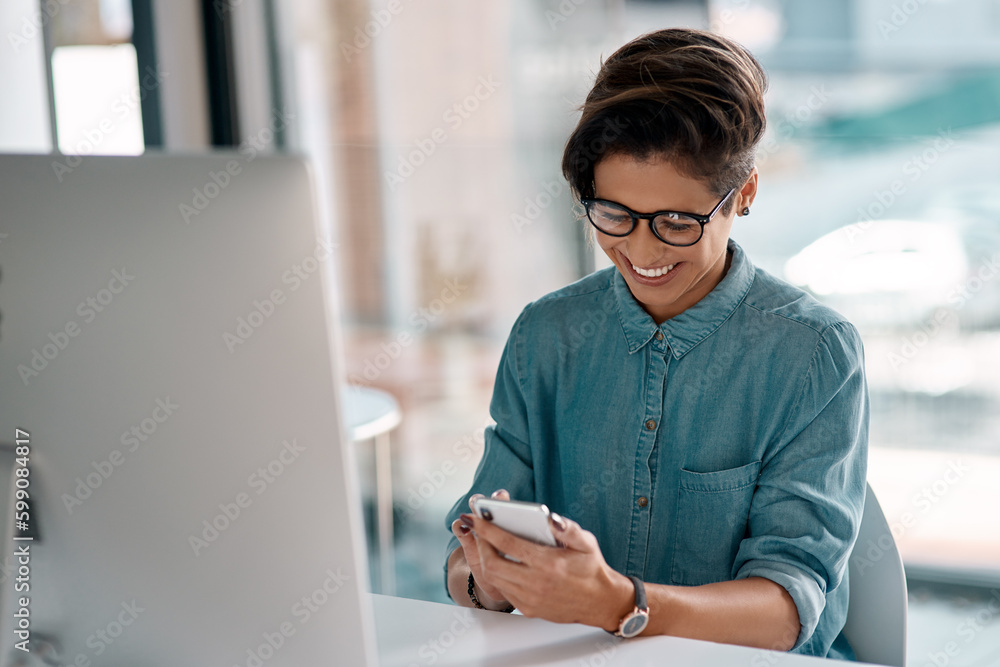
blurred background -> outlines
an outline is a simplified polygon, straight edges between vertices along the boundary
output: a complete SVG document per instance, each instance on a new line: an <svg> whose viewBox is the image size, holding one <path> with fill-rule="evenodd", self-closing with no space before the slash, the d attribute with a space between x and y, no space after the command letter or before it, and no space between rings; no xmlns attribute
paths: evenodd
<svg viewBox="0 0 1000 667"><path fill-rule="evenodd" d="M985 627L948 665L1000 665L1000 619L982 611L990 594L1000 595L1000 154L1000 0L509 0L491 3L450 0L5 0L0 7L0 152L52 152L55 177L68 179L89 154L137 154L146 151L238 150L245 160L261 153L291 151L309 154L315 165L319 206L336 244L348 379L360 397L383 399L356 443L371 538L373 588L409 597L446 601L441 569L447 535L443 515L470 483L481 452L494 373L510 325L525 304L607 264L587 240L559 168L562 149L602 59L640 33L670 26L707 27L749 46L769 72L768 131L759 149L760 191L751 216L736 223L733 235L757 264L838 309L859 327L864 339L872 408L870 481L885 509L911 578L911 664L929 664L969 614ZM392 513L391 535L378 518L378 476L383 480L381 509Z"/></svg>

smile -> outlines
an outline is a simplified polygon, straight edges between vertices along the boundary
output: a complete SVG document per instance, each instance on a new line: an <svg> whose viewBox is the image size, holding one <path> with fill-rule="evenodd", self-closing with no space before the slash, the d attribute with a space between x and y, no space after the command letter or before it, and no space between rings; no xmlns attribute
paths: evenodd
<svg viewBox="0 0 1000 667"><path fill-rule="evenodd" d="M667 266L650 269L644 269L632 264L632 268L640 275L648 278L663 276L673 269L676 264L672 264Z"/></svg>

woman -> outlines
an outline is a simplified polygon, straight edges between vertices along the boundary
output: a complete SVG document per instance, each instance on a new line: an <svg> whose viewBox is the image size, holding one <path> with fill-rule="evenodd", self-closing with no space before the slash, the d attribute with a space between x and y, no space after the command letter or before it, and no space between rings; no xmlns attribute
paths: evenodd
<svg viewBox="0 0 1000 667"><path fill-rule="evenodd" d="M856 329L833 310L754 266L729 236L733 220L750 213L759 182L753 152L764 131L765 74L751 54L726 38L700 31L673 29L642 36L621 48L604 63L564 152L562 170L585 207L597 241L614 264L527 306L514 324L497 373L484 454L470 491L451 509L446 582L456 603L599 627L623 636L665 634L853 660L853 652L841 632L847 614L847 561L861 521L866 475L868 412L862 345ZM471 497L496 491L503 498L546 503L556 514L552 529L565 548L538 547L466 512ZM645 613L637 601L643 591L649 604Z"/></svg>

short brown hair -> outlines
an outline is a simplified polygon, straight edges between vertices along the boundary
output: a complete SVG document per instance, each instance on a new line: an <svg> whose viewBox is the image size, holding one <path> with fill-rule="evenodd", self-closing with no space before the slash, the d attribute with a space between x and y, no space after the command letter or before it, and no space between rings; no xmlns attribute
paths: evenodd
<svg viewBox="0 0 1000 667"><path fill-rule="evenodd" d="M593 197L594 166L606 155L621 154L644 160L660 157L669 161L682 173L703 182L720 196L744 183L753 169L755 148L765 129L764 100L767 78L759 63L745 48L728 39L709 32L686 29L666 29L635 38L604 61L582 108L582 115L565 148L562 163L563 173L578 197Z"/></svg>

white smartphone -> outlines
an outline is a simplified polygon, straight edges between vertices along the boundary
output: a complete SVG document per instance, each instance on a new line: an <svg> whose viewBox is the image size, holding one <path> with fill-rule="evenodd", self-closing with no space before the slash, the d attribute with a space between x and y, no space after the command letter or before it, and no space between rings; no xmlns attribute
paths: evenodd
<svg viewBox="0 0 1000 667"><path fill-rule="evenodd" d="M477 517L490 519L495 525L523 538L547 546L559 546L551 530L549 522L550 512L546 505L532 502L512 501L484 498L479 498L473 502L473 510Z"/></svg>

